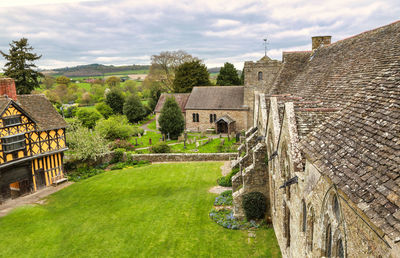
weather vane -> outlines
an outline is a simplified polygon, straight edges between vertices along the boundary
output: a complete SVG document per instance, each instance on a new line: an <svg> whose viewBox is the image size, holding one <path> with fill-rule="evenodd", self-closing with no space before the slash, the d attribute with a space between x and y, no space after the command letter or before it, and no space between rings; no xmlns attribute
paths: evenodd
<svg viewBox="0 0 400 258"><path fill-rule="evenodd" d="M266 37L265 39L264 37L263 41L264 41L265 55L266 56L267 56L267 52L268 44L269 44Z"/></svg>

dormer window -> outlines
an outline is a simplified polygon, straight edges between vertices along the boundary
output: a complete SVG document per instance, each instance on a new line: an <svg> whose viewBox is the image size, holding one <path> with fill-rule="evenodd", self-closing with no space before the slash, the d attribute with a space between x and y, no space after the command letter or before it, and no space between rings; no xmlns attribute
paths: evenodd
<svg viewBox="0 0 400 258"><path fill-rule="evenodd" d="M17 125L22 123L21 118L20 116L15 116L11 117L3 118L3 125L6 126L10 126Z"/></svg>
<svg viewBox="0 0 400 258"><path fill-rule="evenodd" d="M259 81L263 80L263 74L260 70L260 72L258 72L258 79Z"/></svg>

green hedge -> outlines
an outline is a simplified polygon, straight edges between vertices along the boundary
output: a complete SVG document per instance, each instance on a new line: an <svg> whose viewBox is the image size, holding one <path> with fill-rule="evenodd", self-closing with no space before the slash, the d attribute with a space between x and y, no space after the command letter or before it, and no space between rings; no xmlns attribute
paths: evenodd
<svg viewBox="0 0 400 258"><path fill-rule="evenodd" d="M245 194L243 197L242 204L245 214L245 215L248 220L257 219L262 219L265 217L266 209L266 199L264 195L262 193L258 192L252 192Z"/></svg>

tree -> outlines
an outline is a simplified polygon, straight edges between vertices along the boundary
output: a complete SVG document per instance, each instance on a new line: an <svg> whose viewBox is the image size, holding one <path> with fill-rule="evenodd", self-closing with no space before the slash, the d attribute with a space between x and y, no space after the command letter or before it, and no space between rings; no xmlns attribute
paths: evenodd
<svg viewBox="0 0 400 258"><path fill-rule="evenodd" d="M68 85L70 83L70 79L68 77L64 76L60 76L56 78L57 85L58 84Z"/></svg>
<svg viewBox="0 0 400 258"><path fill-rule="evenodd" d="M194 86L201 86L210 85L211 83L209 80L209 74L205 65L200 62L201 61L196 60L196 61L187 62L181 65L177 68L175 78L173 83L174 93L186 93L190 92Z"/></svg>
<svg viewBox="0 0 400 258"><path fill-rule="evenodd" d="M105 103L110 106L113 110L115 114L122 114L123 112L124 97L123 96L120 90L116 89L114 89L107 93Z"/></svg>
<svg viewBox="0 0 400 258"><path fill-rule="evenodd" d="M151 86L150 91L150 95L149 106L150 110L154 110L157 104L159 98L160 98L162 91L160 86L156 84L155 84Z"/></svg>
<svg viewBox="0 0 400 258"><path fill-rule="evenodd" d="M45 84L46 89L51 89L53 86L55 82L55 81L54 77L47 75L45 75L43 81L44 86Z"/></svg>
<svg viewBox="0 0 400 258"><path fill-rule="evenodd" d="M244 85L244 67L243 69L240 76L240 85Z"/></svg>
<svg viewBox="0 0 400 258"><path fill-rule="evenodd" d="M93 127L97 124L96 123L101 117L100 113L96 110L90 110L82 108L78 110L76 114L77 118L81 121L82 125L90 129L95 128Z"/></svg>
<svg viewBox="0 0 400 258"><path fill-rule="evenodd" d="M95 107L98 112L106 119L113 115L113 112L112 108L103 102L96 104Z"/></svg>
<svg viewBox="0 0 400 258"><path fill-rule="evenodd" d="M13 78L16 85L16 89L18 94L27 94L31 93L34 89L39 87L38 79L43 75L36 70L36 65L32 62L41 58L43 56L30 52L34 49L28 44L28 39L22 38L18 41L13 41L9 44L10 48L9 51L9 55L1 51L0 52L7 61L5 65L4 74L7 77Z"/></svg>
<svg viewBox="0 0 400 258"><path fill-rule="evenodd" d="M173 90L173 83L175 76L176 69L181 65L186 62L197 61L201 61L196 57L194 57L186 52L182 50L176 51L166 51L162 52L158 55L153 55L151 58L151 64L150 68L149 73L145 80L145 85L147 81L157 81L161 84L164 89L169 90Z"/></svg>
<svg viewBox="0 0 400 258"><path fill-rule="evenodd" d="M119 86L120 82L120 78L115 76L113 76L106 79L106 84L111 88L113 88Z"/></svg>
<svg viewBox="0 0 400 258"><path fill-rule="evenodd" d="M164 134L168 134L169 132L169 136L173 139L177 139L180 134L184 131L185 122L180 108L178 104L175 100L174 97L169 97L165 102L163 107L159 118L160 131Z"/></svg>
<svg viewBox="0 0 400 258"><path fill-rule="evenodd" d="M228 62L226 62L223 67L221 67L219 74L217 77L217 81L216 84L220 86L240 85L240 80L237 71L234 66L234 65Z"/></svg>
<svg viewBox="0 0 400 258"><path fill-rule="evenodd" d="M142 104L140 100L136 95L132 94L126 101L123 106L123 112L131 123L135 123L138 122L143 119L146 113L146 111Z"/></svg>

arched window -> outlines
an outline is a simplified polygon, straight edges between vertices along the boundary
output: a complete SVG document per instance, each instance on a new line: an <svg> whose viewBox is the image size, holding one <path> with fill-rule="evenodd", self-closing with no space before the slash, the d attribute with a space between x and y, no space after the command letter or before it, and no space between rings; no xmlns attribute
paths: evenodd
<svg viewBox="0 0 400 258"><path fill-rule="evenodd" d="M326 227L325 244L325 256L327 257L331 257L332 253L332 235L331 224L328 224L327 229Z"/></svg>
<svg viewBox="0 0 400 258"><path fill-rule="evenodd" d="M192 114L193 118L193 122L196 122L196 114L194 113Z"/></svg>
<svg viewBox="0 0 400 258"><path fill-rule="evenodd" d="M337 241L336 246L337 244L337 249L336 256L340 258L344 258L344 250L342 240L340 237Z"/></svg>
<svg viewBox="0 0 400 258"><path fill-rule="evenodd" d="M285 183L287 181L291 178L290 172L289 159L289 158L286 145L287 144L283 143L284 145L283 149L282 149L280 162L281 170L281 175ZM289 201L290 199L290 186L286 186L285 189L286 196Z"/></svg>
<svg viewBox="0 0 400 258"><path fill-rule="evenodd" d="M289 247L290 245L290 211L288 207L287 206L286 202L284 202L284 226L284 236L286 239L286 246Z"/></svg>
<svg viewBox="0 0 400 258"><path fill-rule="evenodd" d="M313 242L314 224L314 214L313 209L311 206L309 213L307 221L307 238L306 236L308 249L311 252L313 249Z"/></svg>
<svg viewBox="0 0 400 258"><path fill-rule="evenodd" d="M196 119L197 121L195 122L199 122L199 115L200 114L196 113Z"/></svg>
<svg viewBox="0 0 400 258"><path fill-rule="evenodd" d="M336 194L333 196L332 203L332 208L334 213L337 220L339 221L340 217L340 214L339 203L337 195Z"/></svg>
<svg viewBox="0 0 400 258"><path fill-rule="evenodd" d="M260 70L258 73L258 79L259 81L263 80L263 74Z"/></svg>
<svg viewBox="0 0 400 258"><path fill-rule="evenodd" d="M307 213L306 204L303 198L302 203L302 232L306 232L307 218Z"/></svg>

